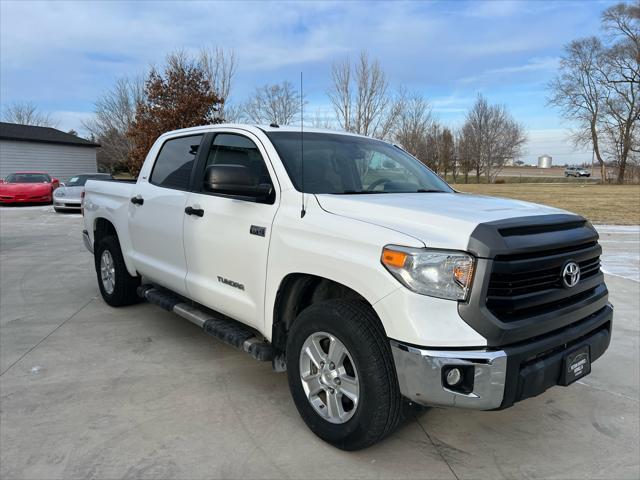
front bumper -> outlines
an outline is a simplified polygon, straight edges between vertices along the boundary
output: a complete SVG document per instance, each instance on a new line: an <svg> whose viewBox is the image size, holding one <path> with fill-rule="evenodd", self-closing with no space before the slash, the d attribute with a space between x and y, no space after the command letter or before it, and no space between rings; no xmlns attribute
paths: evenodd
<svg viewBox="0 0 640 480"><path fill-rule="evenodd" d="M56 197L54 197L53 206L58 209L66 209L81 210L81 203L78 199L78 201L67 199L67 200Z"/></svg>
<svg viewBox="0 0 640 480"><path fill-rule="evenodd" d="M52 199L51 195L21 196L0 196L0 203L5 204L24 204L47 203L51 203Z"/></svg>
<svg viewBox="0 0 640 480"><path fill-rule="evenodd" d="M609 346L613 309L608 303L604 308L575 324L559 331L495 350L451 350L427 349L406 345L391 339L391 345L401 393L412 402L427 406L431 405L452 406L484 410L491 410L507 408L517 402L542 393L550 387L561 384L563 376L563 362L566 354L584 346L589 346L591 363L599 358ZM463 392L445 386L444 375L447 367L462 367L470 376Z"/></svg>

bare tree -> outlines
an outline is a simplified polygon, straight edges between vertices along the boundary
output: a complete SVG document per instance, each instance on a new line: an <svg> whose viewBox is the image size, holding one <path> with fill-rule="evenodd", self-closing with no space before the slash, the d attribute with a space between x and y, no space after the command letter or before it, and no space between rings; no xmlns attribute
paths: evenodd
<svg viewBox="0 0 640 480"><path fill-rule="evenodd" d="M22 102L14 102L5 107L2 117L5 122L27 125L49 127L56 127L60 123L50 115L51 114L40 111L34 103L27 101Z"/></svg>
<svg viewBox="0 0 640 480"><path fill-rule="evenodd" d="M459 172L464 175L464 184L468 183L469 172L472 171L476 163L478 157L475 152L472 143L471 129L469 125L465 125L457 132L456 141L456 155Z"/></svg>
<svg viewBox="0 0 640 480"><path fill-rule="evenodd" d="M452 131L454 143L454 146L452 164L452 170L453 184L458 182L459 175L464 175L465 183L468 183L468 173L470 169L467 163L467 158L468 158L464 143L464 137L462 133L462 128Z"/></svg>
<svg viewBox="0 0 640 480"><path fill-rule="evenodd" d="M599 120L605 99L605 95L600 86L602 82L598 75L604 61L603 46L599 39L592 37L571 42L565 49L565 54L560 61L560 74L548 85L552 93L548 100L550 104L559 107L564 117L577 122L577 126L572 132L572 137L576 145L592 145L595 156L600 166L602 179L606 180L606 168L599 140Z"/></svg>
<svg viewBox="0 0 640 480"><path fill-rule="evenodd" d="M340 62L334 62L332 66L331 76L332 82L332 86L327 93L332 104L340 127L346 131L354 131L354 124L352 110L352 93L351 64L348 58Z"/></svg>
<svg viewBox="0 0 640 480"><path fill-rule="evenodd" d="M619 3L610 7L602 13L602 18L603 28L608 34L612 35L614 39L618 39L620 36L624 37L635 45L636 49L640 47L638 27L638 21L640 21L640 2L637 0L635 3Z"/></svg>
<svg viewBox="0 0 640 480"><path fill-rule="evenodd" d="M478 181L482 172L486 175L487 183L493 182L508 160L514 160L520 156L522 148L526 142L526 137L523 127L514 120L503 105L490 105L483 96L479 95L475 103L467 114L462 130L465 146L473 156L469 161L475 170Z"/></svg>
<svg viewBox="0 0 640 480"><path fill-rule="evenodd" d="M224 123L242 123L247 122L247 120L244 109L244 105L240 104L228 104L228 103L224 105Z"/></svg>
<svg viewBox="0 0 640 480"><path fill-rule="evenodd" d="M406 150L436 172L443 174L445 178L449 170L454 168L455 144L452 132L447 128L442 126L434 117L428 101L418 92L408 93L402 88L398 97L399 110L392 138Z"/></svg>
<svg viewBox="0 0 640 480"><path fill-rule="evenodd" d="M117 81L115 85L98 99L95 104L95 117L83 123L83 126L95 139L101 146L97 154L98 165L102 170L113 171L119 167L124 169L132 146L131 142L126 133L134 121L138 102L142 101L144 94L144 81L140 78L129 79L123 78Z"/></svg>
<svg viewBox="0 0 640 480"><path fill-rule="evenodd" d="M266 85L256 88L252 97L248 100L244 106L244 113L248 121L256 123L265 124L275 123L279 125L284 125L296 123L301 110L301 98L300 94L290 82L285 81L280 84Z"/></svg>
<svg viewBox="0 0 640 480"><path fill-rule="evenodd" d="M327 115L326 112L321 111L320 109L316 109L313 116L311 120L311 125L313 128L326 129L336 129L335 121L332 117Z"/></svg>
<svg viewBox="0 0 640 480"><path fill-rule="evenodd" d="M394 141L401 145L405 150L426 164L429 164L427 138L430 130L435 123L429 103L419 92L408 93L402 89L399 96L400 97L396 126L393 133Z"/></svg>
<svg viewBox="0 0 640 480"><path fill-rule="evenodd" d="M609 37L610 45L605 51L602 71L597 72L604 83L601 87L606 93L602 119L602 129L605 133L605 150L610 158L614 160L618 168L617 183L623 183L627 164L636 160L640 151L638 143L640 116L640 1L637 5L625 4L618 4L606 9L602 16L603 26Z"/></svg>
<svg viewBox="0 0 640 480"><path fill-rule="evenodd" d="M571 136L577 144L592 146L594 154L600 166L603 182L607 177L606 160L612 160L618 165L618 182L623 183L627 162L638 153L637 131L640 120L640 4L617 4L604 11L601 24L607 34L606 43L595 36L574 41L567 46L560 63L560 72L549 86L551 92L549 103L560 108L564 117L578 124Z"/></svg>
<svg viewBox="0 0 640 480"><path fill-rule="evenodd" d="M424 143L424 152L422 153L421 160L430 168L436 172L438 168L438 142L437 140L440 134L442 128L440 124L433 122L435 123L430 124L425 134Z"/></svg>
<svg viewBox="0 0 640 480"><path fill-rule="evenodd" d="M219 47L207 49L202 49L200 53L199 63L205 72L208 81L218 98L222 100L219 112L219 116L226 121L236 121L233 119L227 119L228 116L237 114L237 110L230 111L227 115L227 106L229 103L233 80L236 73L238 63L235 51L231 50L225 50Z"/></svg>
<svg viewBox="0 0 640 480"><path fill-rule="evenodd" d="M349 59L333 63L331 75L332 84L327 93L332 104L340 127L347 131L379 138L386 138L390 135L400 109L400 103L389 92L389 84L385 73L377 60L371 61L366 51L362 51L356 63L352 65Z"/></svg>
<svg viewBox="0 0 640 480"><path fill-rule="evenodd" d="M449 128L443 127L438 139L439 163L439 167L437 171L446 179L448 172L451 171L455 180L455 171L456 167L455 162L455 142L453 134Z"/></svg>

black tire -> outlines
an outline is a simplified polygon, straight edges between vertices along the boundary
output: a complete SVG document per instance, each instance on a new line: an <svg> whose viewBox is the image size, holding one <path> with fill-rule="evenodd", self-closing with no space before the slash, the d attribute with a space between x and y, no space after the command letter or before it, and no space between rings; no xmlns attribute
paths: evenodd
<svg viewBox="0 0 640 480"><path fill-rule="evenodd" d="M389 341L374 311L362 301L337 299L316 303L305 309L294 322L288 336L286 354L289 387L298 411L307 425L318 437L342 450L358 450L372 445L394 431L400 422L403 400L400 393ZM349 420L339 424L329 422L318 414L305 394L300 376L300 353L305 340L315 332L325 332L334 336L344 344L353 359L359 380L360 392L357 407Z"/></svg>
<svg viewBox="0 0 640 480"><path fill-rule="evenodd" d="M119 243L118 238L113 235L102 237L97 243L94 255L94 260L98 283L101 294L105 302L111 306L116 307L135 304L140 300L137 294L137 290L141 280L139 276L131 276L127 270ZM102 255L105 251L109 252L113 260L115 279L112 293L107 292L103 283L101 276L100 264Z"/></svg>

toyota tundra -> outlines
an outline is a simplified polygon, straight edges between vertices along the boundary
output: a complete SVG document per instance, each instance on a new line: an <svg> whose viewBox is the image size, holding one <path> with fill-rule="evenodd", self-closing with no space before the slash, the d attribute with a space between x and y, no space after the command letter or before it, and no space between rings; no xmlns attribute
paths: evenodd
<svg viewBox="0 0 640 480"><path fill-rule="evenodd" d="M345 450L363 449L391 433L400 422L406 403L487 410L501 410L558 385L567 386L590 373L593 364L609 346L613 313L600 264L601 249L596 231L585 217L534 203L458 193L436 174L397 145L349 133L270 126L214 125L171 131L160 136L150 150L135 182L88 180L83 201L85 245L94 256L99 289L105 302L117 308L145 299L198 325L207 333L261 361L270 361L276 372L286 372L293 401L308 427L323 440Z"/></svg>

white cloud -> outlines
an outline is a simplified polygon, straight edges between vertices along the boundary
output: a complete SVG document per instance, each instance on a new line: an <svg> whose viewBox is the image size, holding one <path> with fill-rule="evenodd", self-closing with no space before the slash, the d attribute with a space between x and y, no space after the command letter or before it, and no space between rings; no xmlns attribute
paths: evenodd
<svg viewBox="0 0 640 480"><path fill-rule="evenodd" d="M541 57L543 58L533 57L524 64L516 65L512 65L496 68L488 69L476 75L460 79L460 83L474 83L490 81L498 78L503 79L506 77L515 77L523 74L556 72L559 62L559 57Z"/></svg>

